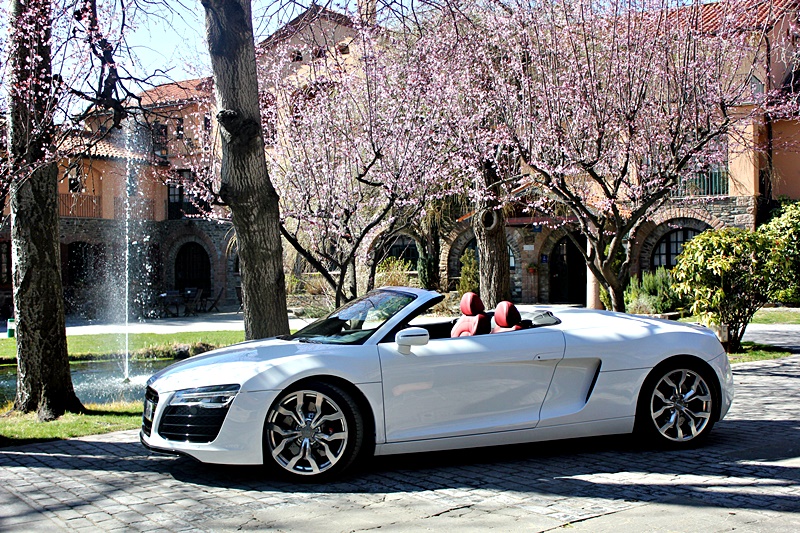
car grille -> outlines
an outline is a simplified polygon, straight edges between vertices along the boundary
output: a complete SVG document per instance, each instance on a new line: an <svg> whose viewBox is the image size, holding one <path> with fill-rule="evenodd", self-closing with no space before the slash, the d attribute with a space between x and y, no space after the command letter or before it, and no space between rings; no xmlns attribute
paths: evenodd
<svg viewBox="0 0 800 533"><path fill-rule="evenodd" d="M180 406L167 406L158 427L158 434L165 439L186 442L208 443L214 440L217 436L228 411L228 407L216 408L206 408L194 406Z"/></svg>
<svg viewBox="0 0 800 533"><path fill-rule="evenodd" d="M158 403L159 397L157 392L149 386L146 390L145 399L145 407L143 415L142 431L145 435L150 436L152 428L152 419L148 419L145 415L147 411L147 403L150 402L152 403L152 410L153 414Z"/></svg>

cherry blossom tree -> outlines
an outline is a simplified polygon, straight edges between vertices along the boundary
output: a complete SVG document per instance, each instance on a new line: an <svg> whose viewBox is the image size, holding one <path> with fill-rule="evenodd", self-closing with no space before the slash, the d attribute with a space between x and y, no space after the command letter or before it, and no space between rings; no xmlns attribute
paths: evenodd
<svg viewBox="0 0 800 533"><path fill-rule="evenodd" d="M444 196L442 173L447 171L446 161L450 149L447 132L437 126L439 109L431 105L428 78L418 55L403 42L403 36L358 26L357 37L347 44L347 54L342 54L333 42L324 56L293 76L285 77L285 65L271 63L271 86L275 92L278 130L274 146L270 151L271 169L281 196L282 234L323 277L335 293L337 304L356 296L355 261L369 244L368 237L389 229L393 231L406 226L408 220L420 216L425 207L423 199Z"/></svg>
<svg viewBox="0 0 800 533"><path fill-rule="evenodd" d="M459 34L458 51L446 71L465 71L480 78L472 85L482 92L494 139L484 146L502 147L521 163L516 177L512 167L497 181L513 184L517 202L522 200L530 211L563 215L588 240L588 247L576 242L591 272L610 293L615 311L624 309L623 292L633 249L624 242L635 237L637 227L670 198L671 191L726 159L726 144L746 145L741 133L746 125L778 107L779 93L753 94L751 80L767 62L765 37L783 12L767 3L730 0L716 4L667 0L545 0L534 4L519 2L475 5L461 11L465 17L453 24ZM615 258L621 252L628 255L619 270L614 269ZM488 189L485 197L496 198L500 191ZM759 149L749 141L746 149Z"/></svg>
<svg viewBox="0 0 800 533"><path fill-rule="evenodd" d="M96 0L71 1L13 0L9 13L3 13L8 35L3 61L4 66L3 85L8 111L8 150L0 175L0 198L10 198L14 303L17 326L17 391L14 409L25 412L36 411L40 420L52 420L67 411L82 411L83 407L74 393L67 354L63 295L60 270L57 181L57 165L70 131L88 115L81 110L91 106L93 112L109 113L110 125L119 127L127 115L124 101L132 94L125 84L133 79L116 60L128 24L106 3L100 9Z"/></svg>

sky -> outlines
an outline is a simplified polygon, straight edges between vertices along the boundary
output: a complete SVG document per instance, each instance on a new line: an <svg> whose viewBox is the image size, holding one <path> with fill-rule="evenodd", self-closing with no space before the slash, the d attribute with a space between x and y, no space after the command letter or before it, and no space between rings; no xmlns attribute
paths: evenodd
<svg viewBox="0 0 800 533"><path fill-rule="evenodd" d="M134 13L134 22L136 29L128 38L128 43L140 62L137 75L155 72L158 68L169 72L169 77L175 80L188 79L211 74L205 39L205 21L203 9L197 0L187 0L170 4L177 11L170 13L165 12L157 16ZM301 13L310 4L310 0L253 0L254 30L257 42L262 40L282 25ZM318 3L336 11L343 12L347 9L355 10L355 0L344 0L337 2L318 0Z"/></svg>

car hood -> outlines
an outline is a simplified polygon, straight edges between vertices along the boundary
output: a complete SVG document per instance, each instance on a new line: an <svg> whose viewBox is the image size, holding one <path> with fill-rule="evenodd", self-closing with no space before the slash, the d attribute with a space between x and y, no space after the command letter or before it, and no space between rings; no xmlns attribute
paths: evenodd
<svg viewBox="0 0 800 533"><path fill-rule="evenodd" d="M268 390L273 386L270 379L264 377L266 372L271 368L283 365L291 365L294 369L305 366L302 361L341 351L345 346L304 343L297 341L271 338L257 341L245 342L205 353L174 364L153 375L148 381L148 385L160 393L204 386L235 384L243 385L241 391Z"/></svg>

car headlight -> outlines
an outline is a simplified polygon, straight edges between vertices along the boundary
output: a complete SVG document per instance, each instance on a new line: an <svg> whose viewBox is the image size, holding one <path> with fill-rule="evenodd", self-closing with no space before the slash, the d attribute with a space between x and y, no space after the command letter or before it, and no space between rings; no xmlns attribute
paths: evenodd
<svg viewBox="0 0 800 533"><path fill-rule="evenodd" d="M240 389L240 385L235 384L231 385L220 385L181 390L176 392L169 401L169 406L182 406L210 408L225 408L229 406Z"/></svg>

